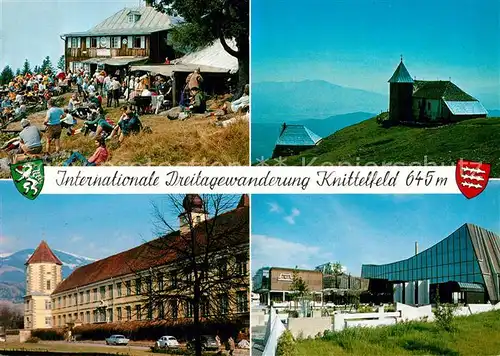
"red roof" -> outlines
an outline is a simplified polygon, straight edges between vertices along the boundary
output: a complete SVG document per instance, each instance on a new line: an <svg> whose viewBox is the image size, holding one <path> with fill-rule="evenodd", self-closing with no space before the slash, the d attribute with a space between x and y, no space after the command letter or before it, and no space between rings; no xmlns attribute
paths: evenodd
<svg viewBox="0 0 500 356"><path fill-rule="evenodd" d="M58 258L52 251L46 242L43 240L25 264L26 265L37 263L54 263L62 266L62 262Z"/></svg>
<svg viewBox="0 0 500 356"><path fill-rule="evenodd" d="M55 294L91 284L97 282L130 274L171 263L187 257L179 255L183 249L181 245L188 243L189 238L181 237L178 230L166 236L151 241L134 248L78 268L72 272L70 276L61 282L53 292ZM249 244L249 206L242 206L220 215L215 219L211 219L204 223L199 224L196 228L196 235L197 245L202 246L207 243L206 231L211 229L211 238L210 249L218 250L228 246L235 246L245 243ZM166 244L173 247L166 250Z"/></svg>
<svg viewBox="0 0 500 356"><path fill-rule="evenodd" d="M240 199L238 206L239 207L249 207L249 198L248 194L243 194Z"/></svg>

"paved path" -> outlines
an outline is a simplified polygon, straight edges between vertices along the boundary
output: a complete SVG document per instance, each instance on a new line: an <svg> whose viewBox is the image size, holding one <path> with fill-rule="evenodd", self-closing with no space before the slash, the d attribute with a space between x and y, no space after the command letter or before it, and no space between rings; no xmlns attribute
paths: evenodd
<svg viewBox="0 0 500 356"><path fill-rule="evenodd" d="M57 344L62 344L79 346L98 347L103 347L115 349L128 349L128 348L136 350L148 350L151 348L150 347L144 346L140 346L132 345L124 346L106 345L105 341L101 342L71 342L71 343L64 341L52 341L48 342L44 341L44 343Z"/></svg>

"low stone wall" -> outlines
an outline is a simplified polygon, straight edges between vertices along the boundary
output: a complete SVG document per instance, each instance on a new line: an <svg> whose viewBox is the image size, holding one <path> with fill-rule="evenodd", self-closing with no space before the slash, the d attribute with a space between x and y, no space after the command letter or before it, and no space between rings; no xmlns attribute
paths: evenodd
<svg viewBox="0 0 500 356"><path fill-rule="evenodd" d="M31 336L31 330L30 330L22 329L24 330L19 330L19 342L23 343L27 341Z"/></svg>
<svg viewBox="0 0 500 356"><path fill-rule="evenodd" d="M330 317L317 317L313 318L288 318L288 329L295 338L300 336L305 338L310 337L315 337L318 333L322 334L326 330L332 330L332 322Z"/></svg>

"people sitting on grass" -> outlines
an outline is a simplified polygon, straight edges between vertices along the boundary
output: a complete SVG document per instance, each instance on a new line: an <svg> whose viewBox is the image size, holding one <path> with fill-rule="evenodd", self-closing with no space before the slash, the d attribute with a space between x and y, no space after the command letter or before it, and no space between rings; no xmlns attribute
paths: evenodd
<svg viewBox="0 0 500 356"><path fill-rule="evenodd" d="M65 113L62 119L61 120L61 127L67 129L67 135L70 136L74 134L74 127L76 124L76 120L68 109L65 109L64 112Z"/></svg>
<svg viewBox="0 0 500 356"><path fill-rule="evenodd" d="M55 148L56 152L60 152L60 138L62 130L61 125L61 119L64 114L63 110L55 105L51 98L47 103L48 110L43 124L47 126L46 133L46 152L50 154L50 146L52 142L55 144Z"/></svg>
<svg viewBox="0 0 500 356"><path fill-rule="evenodd" d="M191 99L189 109L192 113L205 113L206 109L206 102L203 94L199 88L197 87L192 87L190 91L191 95Z"/></svg>
<svg viewBox="0 0 500 356"><path fill-rule="evenodd" d="M249 97L249 86L247 83L244 88L244 91L242 96L238 99L232 102L226 102L222 108L222 110L226 113L224 114L232 113L236 113L248 109L250 100Z"/></svg>
<svg viewBox="0 0 500 356"><path fill-rule="evenodd" d="M98 97L94 94L96 93L90 93L89 96L89 100L88 98L89 103L94 104L97 108L101 107L101 102L100 102Z"/></svg>
<svg viewBox="0 0 500 356"><path fill-rule="evenodd" d="M91 157L87 159L80 153L76 151L72 153L72 155L64 162L63 166L70 166L76 162L80 162L84 166L97 166L101 165L106 162L109 156L109 153L107 149L105 140L104 136L97 136L95 140L95 145L96 143L97 148Z"/></svg>
<svg viewBox="0 0 500 356"><path fill-rule="evenodd" d="M103 134L108 135L113 131L113 125L105 118L104 112L102 108L97 108L97 112L93 113L93 118L84 122L84 135L86 135L90 132L94 132L96 137L97 137Z"/></svg>
<svg viewBox="0 0 500 356"><path fill-rule="evenodd" d="M22 119L21 122L22 130L19 134L19 136L12 139L8 141L4 144L2 148L10 150L14 154L21 154L32 155L41 153L43 149L41 139L41 135L40 130L35 126L31 126L29 119Z"/></svg>
<svg viewBox="0 0 500 356"><path fill-rule="evenodd" d="M127 109L125 117L120 121L111 134L107 139L112 139L116 135L120 136L118 140L121 144L125 137L131 134L136 134L140 132L143 127L141 122L137 114L131 110Z"/></svg>
<svg viewBox="0 0 500 356"><path fill-rule="evenodd" d="M70 99L68 104L67 109L71 112L73 111L81 104L80 101L79 101L76 93L74 93Z"/></svg>

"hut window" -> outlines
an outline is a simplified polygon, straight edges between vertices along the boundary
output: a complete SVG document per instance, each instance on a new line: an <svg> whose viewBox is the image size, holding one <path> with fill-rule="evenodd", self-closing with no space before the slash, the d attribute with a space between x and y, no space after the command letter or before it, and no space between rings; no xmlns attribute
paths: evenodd
<svg viewBox="0 0 500 356"><path fill-rule="evenodd" d="M90 47L93 48L97 48L98 38L96 37L91 37L90 42Z"/></svg>
<svg viewBox="0 0 500 356"><path fill-rule="evenodd" d="M112 48L121 48L121 38L119 37L112 37Z"/></svg>
<svg viewBox="0 0 500 356"><path fill-rule="evenodd" d="M428 110L431 110L431 104L432 103L428 102Z"/></svg>
<svg viewBox="0 0 500 356"><path fill-rule="evenodd" d="M71 40L71 48L78 48L80 47L79 42L79 38L72 37Z"/></svg>

